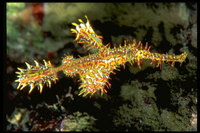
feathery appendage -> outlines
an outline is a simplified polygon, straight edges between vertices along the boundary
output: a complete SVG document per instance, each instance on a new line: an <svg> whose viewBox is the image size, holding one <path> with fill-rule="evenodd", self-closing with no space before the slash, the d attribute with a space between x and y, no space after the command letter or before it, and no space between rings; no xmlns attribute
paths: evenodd
<svg viewBox="0 0 200 133"><path fill-rule="evenodd" d="M28 69L24 69L18 68L21 72L15 72L20 75L17 76L20 78L15 81L20 83L16 89L22 89L29 84L30 88L29 94L35 86L39 87L41 93L45 82L51 88L51 82L58 80L56 73L62 70L66 76L74 77L77 73L80 77L81 84L79 88L80 89L79 95L85 96L90 94L92 96L95 92L100 92L101 95L107 92L105 86L110 89L111 85L108 80L110 73L114 73L114 69L115 70L122 65L125 66L125 62L130 62L132 65L135 60L139 68L141 68L141 60L148 59L152 60L151 64L158 61L157 67L160 66L164 62L172 62L171 65L173 67L175 62L179 62L182 64L185 60L188 54L185 52L180 55L170 55L166 54L154 53L150 52L150 47L146 44L143 49L142 45L140 41L137 45L135 41L131 44L126 44L126 43L122 46L112 48L108 45L103 45L102 41L102 37L97 35L95 33L90 25L88 18L86 24L79 18L80 24L71 23L76 26L76 29L71 29L72 33L76 33L76 39L77 43L84 43L88 49L95 48L97 53L76 59L71 56L67 56L63 57L61 65L57 67L53 67L50 62L51 61L47 62L44 60L45 65L40 65L36 60L35 62L36 66L32 66L26 63Z"/></svg>
<svg viewBox="0 0 200 133"><path fill-rule="evenodd" d="M99 49L103 46L102 39L103 37L102 36L98 36L94 31L91 26L87 16L85 16L87 20L87 22L85 23L80 19L78 19L80 23L79 25L75 23L71 23L75 26L76 26L76 29L71 29L72 33L76 33L76 37L75 41L77 41L77 43L84 43L84 47L88 49L88 50L92 48L93 48L98 51L98 49Z"/></svg>

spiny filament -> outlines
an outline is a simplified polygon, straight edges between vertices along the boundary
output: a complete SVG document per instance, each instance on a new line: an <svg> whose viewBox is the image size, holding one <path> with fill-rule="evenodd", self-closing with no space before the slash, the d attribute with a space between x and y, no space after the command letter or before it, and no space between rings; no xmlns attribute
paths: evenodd
<svg viewBox="0 0 200 133"><path fill-rule="evenodd" d="M21 71L19 72L15 72L17 73L19 78L16 80L15 81L15 82L19 82L19 84L17 88L21 90L28 85L30 86L29 94L30 93L31 93L34 87L37 86L40 91L41 94L43 87L43 85L46 83L48 87L51 87L51 81L52 81L56 82L54 81L58 80L56 72L55 72L53 67L50 62L51 61L45 62L47 61L43 60L45 65L39 65L39 63L38 62L34 60L34 61L36 65L37 66L33 66L27 63L26 62L27 68L28 69L23 69L19 68L17 69Z"/></svg>

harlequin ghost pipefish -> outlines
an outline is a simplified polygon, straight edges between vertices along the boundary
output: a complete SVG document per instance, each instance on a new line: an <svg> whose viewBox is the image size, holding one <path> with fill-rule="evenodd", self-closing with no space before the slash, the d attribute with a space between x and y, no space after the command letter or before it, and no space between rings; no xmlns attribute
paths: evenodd
<svg viewBox="0 0 200 133"><path fill-rule="evenodd" d="M77 74L80 76L81 85L79 87L80 90L79 95L85 96L89 94L91 97L95 93L102 94L107 92L106 88L110 88L111 84L108 81L110 73L114 73L114 70L121 66L125 66L126 61L132 63L137 62L138 67L141 68L141 60L145 59L149 59L153 62L158 62L157 67L161 66L162 62L171 62L171 66L173 67L175 62L180 62L180 65L186 59L187 53L185 52L179 55L174 55L155 53L150 52L150 47L146 44L143 49L141 41L136 46L136 41L131 44L126 44L126 43L122 46L111 48L109 44L103 45L102 41L103 37L96 34L92 28L89 21L87 16L85 16L88 22L84 23L81 19L78 19L81 24L72 23L77 29L71 29L71 32L76 34L75 42L79 43L83 43L85 48L88 50L92 48L95 50L95 53L83 57L77 58L72 57L74 56L67 56L63 57L61 66L55 67L53 66L50 61L44 61L44 65L39 64L35 59L35 66L31 65L26 62L27 67L26 69L18 68L18 79L14 81L19 83L17 89L21 90L28 85L30 88L29 93L31 93L33 89L37 86L41 93L45 83L50 88L52 82L56 82L58 80L57 73L62 70L66 76L73 77Z"/></svg>

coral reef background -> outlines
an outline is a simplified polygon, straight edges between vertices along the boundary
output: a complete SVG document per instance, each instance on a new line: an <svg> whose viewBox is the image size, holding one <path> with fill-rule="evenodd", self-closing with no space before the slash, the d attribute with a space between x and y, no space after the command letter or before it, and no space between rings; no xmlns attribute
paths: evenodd
<svg viewBox="0 0 200 133"><path fill-rule="evenodd" d="M196 131L197 129L197 3L6 3L6 33L7 37L6 60L6 81L4 101L4 114L5 118L4 127L6 131ZM58 73L59 81L50 88L46 88L41 95L37 89L33 90L33 93L28 94L28 88L21 91L16 90L17 83L15 83L17 67L25 68L24 61L34 65L33 59L42 63L42 59L49 60L56 66L60 64L64 55L72 55L76 57L92 54L94 51L84 49L81 44L76 44L74 34L70 33L70 29L73 28L72 22L78 22L78 18L85 20L84 15L87 15L95 32L99 35L103 36L103 42L105 45L109 43L113 46L123 45L124 39L131 42L134 38L144 44L148 43L151 47L152 52L175 54L181 54L184 50L189 54L186 60L181 67L178 63L173 67L166 63L162 65L161 69L151 65L149 60L143 60L141 64L142 69L139 69L136 63L132 66L128 63L114 74L110 74L110 82L112 86L108 93L101 96L95 95L91 98L78 96L78 81L79 77L71 78L65 77L63 73Z"/></svg>

